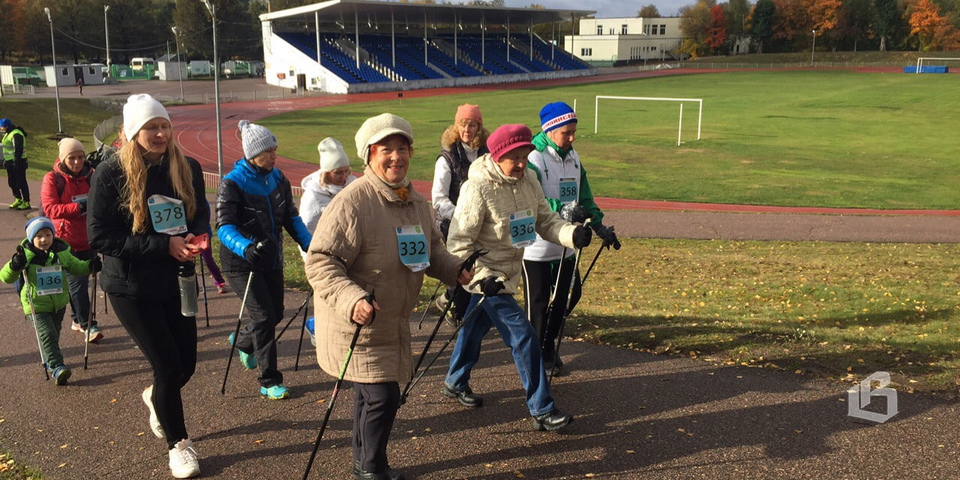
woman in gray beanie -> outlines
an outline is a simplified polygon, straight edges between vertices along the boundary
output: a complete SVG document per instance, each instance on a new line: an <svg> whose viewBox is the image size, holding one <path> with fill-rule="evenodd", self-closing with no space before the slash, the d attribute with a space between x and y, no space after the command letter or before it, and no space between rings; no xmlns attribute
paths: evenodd
<svg viewBox="0 0 960 480"><path fill-rule="evenodd" d="M268 399L277 400L288 398L289 393L283 382L283 376L277 367L277 353L274 328L283 316L283 254L282 233L284 228L302 250L310 244L311 235L304 224L293 201L290 182L275 166L278 144L276 136L266 128L242 119L239 123L244 157L237 161L232 171L223 178L217 193L217 234L221 242L220 252L222 269L234 290L241 298L245 298L250 323L241 330L237 339L231 333L229 341L236 344L242 365L251 370L259 367L260 394Z"/></svg>
<svg viewBox="0 0 960 480"><path fill-rule="evenodd" d="M355 136L358 155L367 166L362 177L335 197L321 217L306 258L306 273L315 294L317 357L321 368L330 375L338 376L357 324L364 328L343 377L355 384L353 448L353 478L361 480L393 480L405 478L400 472L390 467L386 453L389 436L400 402L399 383L411 380L412 358L409 323L425 273L449 285L469 283L473 276L473 271L461 272L461 260L447 252L426 199L411 186L407 173L413 152L412 128L406 120L392 114L383 114L366 120ZM364 298L371 293L377 294L371 305Z"/></svg>

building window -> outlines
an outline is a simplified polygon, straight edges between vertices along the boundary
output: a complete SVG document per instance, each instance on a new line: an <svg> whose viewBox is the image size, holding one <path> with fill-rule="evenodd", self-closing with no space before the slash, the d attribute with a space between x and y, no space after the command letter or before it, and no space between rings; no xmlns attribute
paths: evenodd
<svg viewBox="0 0 960 480"><path fill-rule="evenodd" d="M597 25L597 35L603 35L603 26L601 25Z"/></svg>
<svg viewBox="0 0 960 480"><path fill-rule="evenodd" d="M652 51L656 51L657 49L657 47L655 46L651 46L653 47L650 47Z"/></svg>
<svg viewBox="0 0 960 480"><path fill-rule="evenodd" d="M592 56L592 48L581 48L581 57L588 57Z"/></svg>
<svg viewBox="0 0 960 480"><path fill-rule="evenodd" d="M61 75L65 77L66 77L70 74L68 74L68 69L66 68L62 68L61 71Z"/></svg>
<svg viewBox="0 0 960 480"><path fill-rule="evenodd" d="M621 34L625 35L628 34L628 27L627 23L622 25Z"/></svg>
<svg viewBox="0 0 960 480"><path fill-rule="evenodd" d="M661 23L659 33L660 35L664 35L666 34L665 29L666 31L666 25Z"/></svg>
<svg viewBox="0 0 960 480"><path fill-rule="evenodd" d="M650 25L646 24L644 25L643 26L643 34L648 35L650 34Z"/></svg>

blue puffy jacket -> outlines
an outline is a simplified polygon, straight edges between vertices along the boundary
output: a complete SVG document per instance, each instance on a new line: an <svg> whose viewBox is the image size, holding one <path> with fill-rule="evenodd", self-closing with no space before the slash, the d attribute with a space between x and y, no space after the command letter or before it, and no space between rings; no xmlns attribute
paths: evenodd
<svg viewBox="0 0 960 480"><path fill-rule="evenodd" d="M283 270L282 244L282 230L286 229L302 250L307 250L312 237L301 218L292 197L290 182L276 167L268 172L253 165L244 157L236 162L232 171L224 177L219 186L217 197L217 234L221 243L220 253L222 269L227 272L247 272L257 269L245 259L245 251L261 241L268 240L275 246L275 256L271 271Z"/></svg>

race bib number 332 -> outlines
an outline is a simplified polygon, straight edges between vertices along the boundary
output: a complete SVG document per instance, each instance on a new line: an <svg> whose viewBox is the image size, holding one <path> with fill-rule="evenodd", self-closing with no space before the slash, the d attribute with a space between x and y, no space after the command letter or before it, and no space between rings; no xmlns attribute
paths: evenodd
<svg viewBox="0 0 960 480"><path fill-rule="evenodd" d="M429 248L421 225L404 225L396 228L399 256L402 263L414 272L422 271L430 266L429 255Z"/></svg>

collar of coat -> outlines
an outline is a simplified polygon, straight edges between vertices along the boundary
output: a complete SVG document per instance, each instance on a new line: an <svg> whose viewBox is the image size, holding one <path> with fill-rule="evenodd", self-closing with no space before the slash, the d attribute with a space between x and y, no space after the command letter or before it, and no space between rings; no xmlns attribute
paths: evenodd
<svg viewBox="0 0 960 480"><path fill-rule="evenodd" d="M561 159L565 159L568 154L574 149L571 148L567 149L563 149L556 144L547 136L545 132L541 132L533 137L532 141L537 151L542 152L548 147L553 148L559 155Z"/></svg>
<svg viewBox="0 0 960 480"><path fill-rule="evenodd" d="M395 185L388 183L377 175L368 164L364 171L364 178L370 178L369 183L382 195L389 201L398 202L407 202L412 200L417 195L410 180L406 177L400 182ZM406 188L409 192L406 200L401 199L395 190L402 187Z"/></svg>

